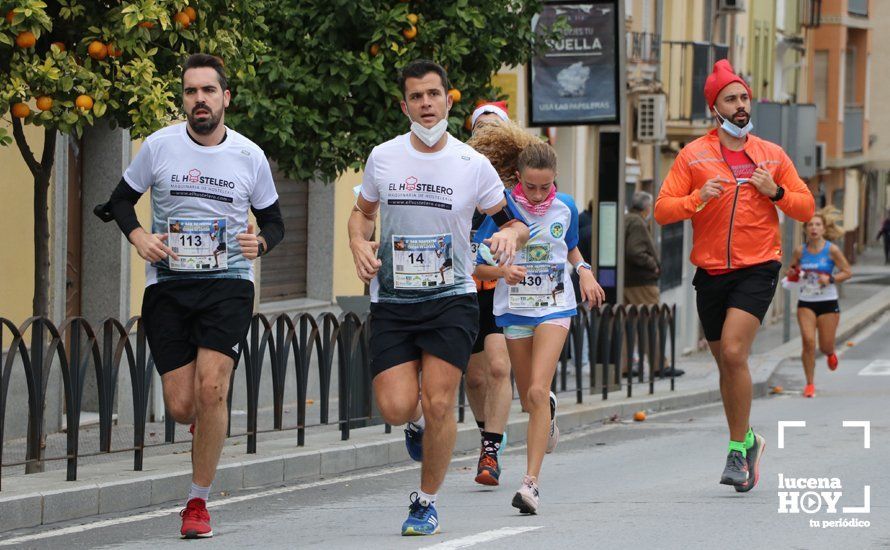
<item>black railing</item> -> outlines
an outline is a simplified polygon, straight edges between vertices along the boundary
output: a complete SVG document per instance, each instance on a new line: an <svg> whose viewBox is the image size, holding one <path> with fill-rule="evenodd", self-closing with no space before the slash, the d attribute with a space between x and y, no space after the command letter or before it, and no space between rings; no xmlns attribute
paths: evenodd
<svg viewBox="0 0 890 550"><path fill-rule="evenodd" d="M0 456L2 460L6 420L27 420L27 440L24 461L0 462L0 481L3 467L24 466L27 474L41 470L45 461L67 460L67 481L77 480L78 457L87 456L78 453L81 414L87 371L95 372L98 394L100 454L134 452L134 470L142 470L145 448L174 443L174 421L166 414L164 444L146 445L146 428L153 364L140 317L135 317L124 323L112 318L104 320L98 332L83 318L70 318L58 327L45 318L31 317L18 327L0 316L0 367ZM237 372L244 371L247 399L247 423L245 433L234 435L247 437L246 453L256 454L260 384L267 363L272 371L273 430L296 430L296 446L305 446L307 391L314 351L317 366L320 397L319 425L330 424L331 379L336 357L338 380L338 426L343 441L350 438L350 428L384 423L374 412L369 363L369 317L347 312L337 316L330 312L314 317L309 314L269 317L256 313L242 348L241 369L233 371L228 398L229 427L226 434L231 437L232 398ZM611 390L622 388L621 372L625 353L649 358L649 394L654 393L656 372L664 372L667 345L670 341L670 366L675 364L675 308L664 304L648 306L605 306L591 311L581 308L573 320L553 386L568 392L569 363L573 363L577 403L583 403L584 390L601 393L606 400ZM44 425L48 383L54 367L61 372L66 427L66 453L62 456L44 456ZM133 447L111 450L113 417L120 365L124 358L130 375L133 409ZM27 391L27 414L7 415L7 398L14 367L19 364L23 370ZM291 367L296 376L297 426L284 428L285 381ZM465 417L465 392L461 389L458 407L459 420ZM583 379L585 341L590 380ZM629 378L626 393L631 397L635 381ZM647 381L641 368L638 383ZM676 389L673 378L669 389Z"/></svg>

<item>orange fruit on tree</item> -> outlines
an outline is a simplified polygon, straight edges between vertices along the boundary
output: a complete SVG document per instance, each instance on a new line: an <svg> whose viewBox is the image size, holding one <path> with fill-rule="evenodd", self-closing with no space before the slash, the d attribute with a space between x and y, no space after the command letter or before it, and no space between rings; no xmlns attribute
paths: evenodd
<svg viewBox="0 0 890 550"><path fill-rule="evenodd" d="M118 49L114 43L109 43L106 47L107 55L113 58L120 57L123 53L122 49Z"/></svg>
<svg viewBox="0 0 890 550"><path fill-rule="evenodd" d="M469 115L465 120L465 124L464 126L466 130L471 131L472 131L472 119Z"/></svg>
<svg viewBox="0 0 890 550"><path fill-rule="evenodd" d="M36 44L36 36L30 31L23 31L17 34L16 41L16 45L20 48L24 49L28 49L33 48Z"/></svg>
<svg viewBox="0 0 890 550"><path fill-rule="evenodd" d="M137 24L137 26L142 28L151 29L154 27L154 22L150 21L143 21Z"/></svg>
<svg viewBox="0 0 890 550"><path fill-rule="evenodd" d="M78 96L75 101L76 107L82 110L87 111L91 110L93 106L94 102L92 98L88 95L83 94Z"/></svg>
<svg viewBox="0 0 890 550"><path fill-rule="evenodd" d="M105 58L108 53L107 46L102 42L98 40L94 40L89 44L88 49L88 53L90 57L96 60L101 60Z"/></svg>
<svg viewBox="0 0 890 550"><path fill-rule="evenodd" d="M404 29L402 32L403 36L408 40L413 40L417 36L418 32L417 27L412 24L409 29Z"/></svg>
<svg viewBox="0 0 890 550"><path fill-rule="evenodd" d="M25 103L20 102L13 105L11 109L11 113L14 117L22 119L25 118L31 114L31 110L29 106Z"/></svg>
<svg viewBox="0 0 890 550"><path fill-rule="evenodd" d="M5 15L5 18L7 22L11 25L12 25L15 14L14 10L10 9Z"/></svg>
<svg viewBox="0 0 890 550"><path fill-rule="evenodd" d="M645 411L640 410L642 411L639 411L635 412L633 417L635 421L639 421L639 422L647 420L646 419L646 415Z"/></svg>
<svg viewBox="0 0 890 550"><path fill-rule="evenodd" d="M55 46L62 52L66 51L66 47L64 43L64 42L57 41L52 43L51 46Z"/></svg>
<svg viewBox="0 0 890 550"><path fill-rule="evenodd" d="M188 6L182 11L189 17L190 21L190 22L194 22L197 18L197 13L194 7Z"/></svg>
<svg viewBox="0 0 890 550"><path fill-rule="evenodd" d="M190 17L184 12L178 12L173 16L174 21L178 23L185 29L189 27L191 23Z"/></svg>
<svg viewBox="0 0 890 550"><path fill-rule="evenodd" d="M369 52L371 56L376 57L379 53L380 48L378 44L372 44L369 50Z"/></svg>
<svg viewBox="0 0 890 550"><path fill-rule="evenodd" d="M460 102L462 96L460 90L456 89L457 88L453 88L447 91L448 95L453 99L451 100L455 103Z"/></svg>
<svg viewBox="0 0 890 550"><path fill-rule="evenodd" d="M416 25L418 23L419 19L417 15L413 13L409 13L407 17L407 19L412 25Z"/></svg>
<svg viewBox="0 0 890 550"><path fill-rule="evenodd" d="M47 111L51 109L53 105L53 99L48 96L42 96L37 98L36 103L37 108L42 111Z"/></svg>

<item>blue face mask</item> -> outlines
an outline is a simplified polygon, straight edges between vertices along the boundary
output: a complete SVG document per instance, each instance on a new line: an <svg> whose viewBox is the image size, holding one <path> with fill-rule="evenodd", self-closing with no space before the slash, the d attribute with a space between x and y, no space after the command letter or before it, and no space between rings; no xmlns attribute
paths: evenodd
<svg viewBox="0 0 890 550"><path fill-rule="evenodd" d="M729 120L720 115L716 108L713 110L716 117L721 123L721 127L725 132L734 137L739 139L744 138L747 134L753 130L753 124L750 120L743 128L736 125Z"/></svg>

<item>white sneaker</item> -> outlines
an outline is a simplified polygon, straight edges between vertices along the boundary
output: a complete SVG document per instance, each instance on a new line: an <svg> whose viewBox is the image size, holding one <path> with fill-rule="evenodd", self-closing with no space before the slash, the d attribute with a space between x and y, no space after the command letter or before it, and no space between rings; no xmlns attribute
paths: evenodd
<svg viewBox="0 0 890 550"><path fill-rule="evenodd" d="M515 494L512 501L512 506L518 509L522 514L536 514L539 501L539 490L535 478L526 475L523 480L522 484L519 489Z"/></svg>
<svg viewBox="0 0 890 550"><path fill-rule="evenodd" d="M549 436L546 453L551 453L556 449L559 438L559 429L556 422L557 397L551 390L550 395L550 404L551 418Z"/></svg>

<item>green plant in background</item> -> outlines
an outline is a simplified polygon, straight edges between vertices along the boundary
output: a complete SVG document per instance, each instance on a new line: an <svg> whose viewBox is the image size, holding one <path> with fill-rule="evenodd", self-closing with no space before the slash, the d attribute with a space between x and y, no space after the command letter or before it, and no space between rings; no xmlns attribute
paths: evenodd
<svg viewBox="0 0 890 550"><path fill-rule="evenodd" d="M499 91L492 88L491 76L503 67L527 63L542 40L536 40L531 28L532 17L543 8L540 0L269 0L262 7L269 30L266 40L269 49L256 60L256 78L237 83L232 108L227 116L233 127L257 141L282 169L301 181L316 178L330 181L349 168L360 168L373 146L408 130L408 122L397 106L402 94L397 85L398 71L411 60L428 57L447 68L456 101L450 113L450 131L463 139L469 136L464 124L478 99L493 99Z"/></svg>
<svg viewBox="0 0 890 550"><path fill-rule="evenodd" d="M235 81L252 79L257 56L266 52L263 43L255 37L267 35L258 3L245 1L233 3L215 0L202 0L190 4L188 0L87 1L81 0L20 0L0 2L0 115L12 124L12 137L0 127L0 146L15 142L33 176L35 188L34 213L35 270L33 311L36 316L48 314L49 266L49 233L47 202L57 132L81 137L85 128L101 120L130 129L132 137L143 137L169 123L179 112L180 64L189 53L201 51L222 56ZM41 154L34 154L22 126L29 124L43 128L44 145Z"/></svg>

